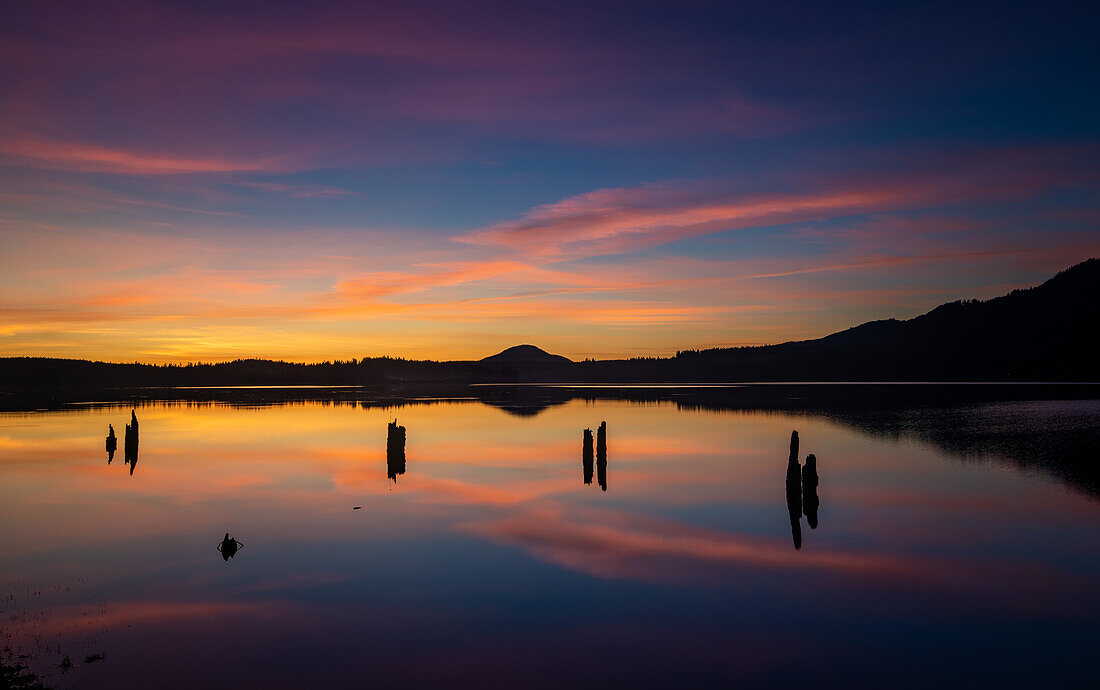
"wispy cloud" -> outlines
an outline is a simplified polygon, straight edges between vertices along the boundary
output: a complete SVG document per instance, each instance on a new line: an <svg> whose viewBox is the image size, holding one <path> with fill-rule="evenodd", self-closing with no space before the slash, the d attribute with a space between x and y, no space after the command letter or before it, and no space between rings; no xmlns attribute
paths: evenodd
<svg viewBox="0 0 1100 690"><path fill-rule="evenodd" d="M688 238L735 230L820 221L877 213L907 211L961 204L1030 199L1064 183L1090 184L1100 165L1082 161L1078 152L1061 147L979 151L968 160L950 156L927 167L876 175L794 176L794 180L776 181L775 187L800 187L804 190L784 193L741 191L735 183L698 182L656 183L624 188L601 189L535 207L515 220L505 221L455 237L458 242L500 248L543 260L562 260L631 252Z"/></svg>
<svg viewBox="0 0 1100 690"><path fill-rule="evenodd" d="M786 277L800 275L876 267L897 266L927 262L942 262L947 260L976 259L1037 252L1040 248L1031 248L1018 250L975 252L963 252L871 259L852 263L818 266L772 273L764 273L744 276L751 279Z"/></svg>
<svg viewBox="0 0 1100 690"><path fill-rule="evenodd" d="M291 169L285 156L277 156L261 159L232 159L216 157L200 157L169 153L126 150L94 144L29 136L14 138L0 139L0 155L10 156L27 166L63 170L150 175L193 173L215 173L253 171L280 171Z"/></svg>
<svg viewBox="0 0 1100 690"><path fill-rule="evenodd" d="M508 221L456 238L460 242L498 246L549 259L565 259L631 251L690 237L741 228L815 220L887 208L890 201L896 200L898 194L889 190L848 191L803 195L770 195L713 201L702 198L689 187L665 185L648 185L638 188L599 190L535 208L516 221Z"/></svg>
<svg viewBox="0 0 1100 690"><path fill-rule="evenodd" d="M314 184L296 184L269 182L236 182L240 186L252 188L269 194L299 199L332 199L356 195L356 192L341 188Z"/></svg>

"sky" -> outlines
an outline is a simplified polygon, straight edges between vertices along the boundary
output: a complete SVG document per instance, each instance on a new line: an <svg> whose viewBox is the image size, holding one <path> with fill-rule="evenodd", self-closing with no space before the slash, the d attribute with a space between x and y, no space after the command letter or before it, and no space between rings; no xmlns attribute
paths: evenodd
<svg viewBox="0 0 1100 690"><path fill-rule="evenodd" d="M912 317L946 301L990 297L1033 284L1100 252L1100 115L1098 11L1086 3L496 2L63 2L0 0L0 354L158 362L214 361L256 356L301 361L387 356L473 360L523 342L577 359L669 355L681 349L766 344L821 336L871 319Z"/></svg>

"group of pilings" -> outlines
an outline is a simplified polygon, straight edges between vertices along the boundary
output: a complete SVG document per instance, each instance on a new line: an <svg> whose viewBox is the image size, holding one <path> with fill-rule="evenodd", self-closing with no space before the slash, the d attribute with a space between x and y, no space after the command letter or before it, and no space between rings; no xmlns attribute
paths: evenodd
<svg viewBox="0 0 1100 690"><path fill-rule="evenodd" d="M585 429L583 433L582 456L582 465L584 484L591 485L594 473L598 484L603 491L607 491L607 457L606 422L601 422L594 439L592 429ZM398 475L404 474L406 470L406 457L405 453L406 437L406 427L398 425L396 419L388 423L387 430L387 477L396 483Z"/></svg>
<svg viewBox="0 0 1100 690"><path fill-rule="evenodd" d="M802 543L801 518L804 514L811 529L816 529L818 522L819 499L817 491L819 480L816 455L810 454L806 457L805 465L800 465L798 460L799 452L799 437L797 431L792 431L786 475L786 498L792 531L792 536L795 548L800 550Z"/></svg>
<svg viewBox="0 0 1100 690"><path fill-rule="evenodd" d="M598 483L602 491L607 491L607 479L606 474L607 458L606 435L606 422L601 422L596 434L595 449L595 470ZM584 485L591 485L593 475L593 437L591 429L586 428L583 432L582 451L582 466Z"/></svg>
<svg viewBox="0 0 1100 690"><path fill-rule="evenodd" d="M130 466L130 475L133 475L138 455L138 422L135 411L131 410L131 422L125 425L124 436L124 462ZM105 442L105 448L108 455L107 463L112 463L117 447L117 439L113 426L109 424L108 433Z"/></svg>

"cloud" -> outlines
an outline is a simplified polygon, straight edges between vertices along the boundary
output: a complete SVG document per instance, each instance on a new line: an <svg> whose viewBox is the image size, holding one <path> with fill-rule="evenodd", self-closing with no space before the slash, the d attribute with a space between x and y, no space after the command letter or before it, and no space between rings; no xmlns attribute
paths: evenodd
<svg viewBox="0 0 1100 690"><path fill-rule="evenodd" d="M1031 199L1055 187L1072 183L1090 185L1100 166L1082 159L1080 150L1063 147L1003 148L977 152L968 158L951 155L883 173L791 174L790 179L773 181L771 187L802 189L788 192L743 191L737 183L701 182L650 183L635 187L601 189L535 207L516 219L499 223L454 237L457 242L503 249L543 261L576 259L602 255L627 253L688 238L734 230L823 221L879 213L910 211L954 205Z"/></svg>
<svg viewBox="0 0 1100 690"><path fill-rule="evenodd" d="M314 199L332 199L356 195L353 191L335 187L313 184L293 184L269 182L236 182L237 186L249 187L269 194L299 199L305 198Z"/></svg>
<svg viewBox="0 0 1100 690"><path fill-rule="evenodd" d="M785 277L808 274L874 267L898 266L926 262L941 262L946 260L969 259L978 259L990 257L996 257L1041 251L1037 249L1022 249L1017 250L974 252L962 252L872 259L853 263L819 266L773 273L767 273L745 276L750 279Z"/></svg>
<svg viewBox="0 0 1100 690"><path fill-rule="evenodd" d="M259 160L254 160L183 156L174 154L132 151L79 142L32 137L0 139L0 154L14 157L24 164L33 167L86 172L100 172L145 175L157 175L191 173L215 173L253 171L279 171L289 169L285 157L277 156Z"/></svg>
<svg viewBox="0 0 1100 690"><path fill-rule="evenodd" d="M908 161L910 172L891 164L889 174L805 172L735 184L729 180L658 183L598 190L535 207L521 217L460 234L453 243L439 242L440 232L311 227L301 231L248 229L233 216L187 219L211 225L200 231L121 231L86 225L65 229L0 217L5 254L3 353L34 354L52 339L49 351L76 352L82 339L97 356L188 359L187 348L204 357L275 355L295 359L358 356L381 349L390 354L467 358L493 348L473 343L480 337L496 343L532 339L572 356L589 357L593 340L617 356L667 354L688 346L754 345L820 336L874 318L913 316L951 298L988 297L1037 281L1098 250L1094 231L1060 228L1036 234L1027 228L1045 220L1048 191L1062 185L1087 186L1097 165L1079 161L1062 147L1034 147ZM101 186L81 186L63 178L43 181L43 188L94 201ZM762 227L650 253L639 250L693 237ZM140 208L143 203L103 185L105 203ZM258 181L276 193L298 194L293 182ZM174 188L191 182L157 178L144 186ZM990 203L1014 209L1009 220L988 213ZM108 325L119 329L113 345L95 333ZM151 203L154 207L188 210L188 205ZM103 350L129 341L127 352ZM306 184L302 193L330 194Z"/></svg>
<svg viewBox="0 0 1100 690"><path fill-rule="evenodd" d="M399 7L285 9L264 14L219 9L217 22L182 7L162 7L152 13L132 2L97 14L77 9L61 13L25 3L0 32L0 57L8 67L0 100L0 130L25 132L32 142L5 141L0 148L22 165L56 169L133 174L282 170L407 164L411 159L454 160L471 154L471 148L504 135L525 140L623 145L715 135L742 137L768 136L805 126L805 117L725 76L704 76L709 63L692 50L682 50L672 63L646 46L594 37L557 24L563 15L538 9ZM479 159L497 154L487 148L473 154ZM286 157L306 151L307 162ZM570 23L590 13L574 11ZM451 125L441 139L439 125ZM597 10L587 21L602 21Z"/></svg>
<svg viewBox="0 0 1100 690"><path fill-rule="evenodd" d="M703 198L709 194L696 194L691 187L653 184L641 187L599 190L534 208L518 220L506 222L454 238L465 243L500 246L545 259L565 259L631 251L690 237L735 229L822 219L886 208L898 195L890 190L858 190L806 195L769 195L711 200Z"/></svg>

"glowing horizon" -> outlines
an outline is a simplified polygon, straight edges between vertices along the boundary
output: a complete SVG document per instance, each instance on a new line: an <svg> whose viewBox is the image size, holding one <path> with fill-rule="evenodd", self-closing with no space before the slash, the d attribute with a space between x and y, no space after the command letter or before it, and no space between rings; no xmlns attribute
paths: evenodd
<svg viewBox="0 0 1100 690"><path fill-rule="evenodd" d="M427 3L273 9L247 2L228 7L122 1L86 8L43 2L5 8L0 40L0 356L42 356L159 363L263 358L302 362L383 356L470 361L525 342L573 359L668 355L682 349L765 344L819 337L875 318L909 318L950 300L989 297L1036 284L1100 251L1100 94L1084 86L1096 48L1085 22L1068 10L1037 16L1004 8L979 39L971 34L982 8L806 8L798 13L674 5L619 10L578 4L543 8Z"/></svg>

